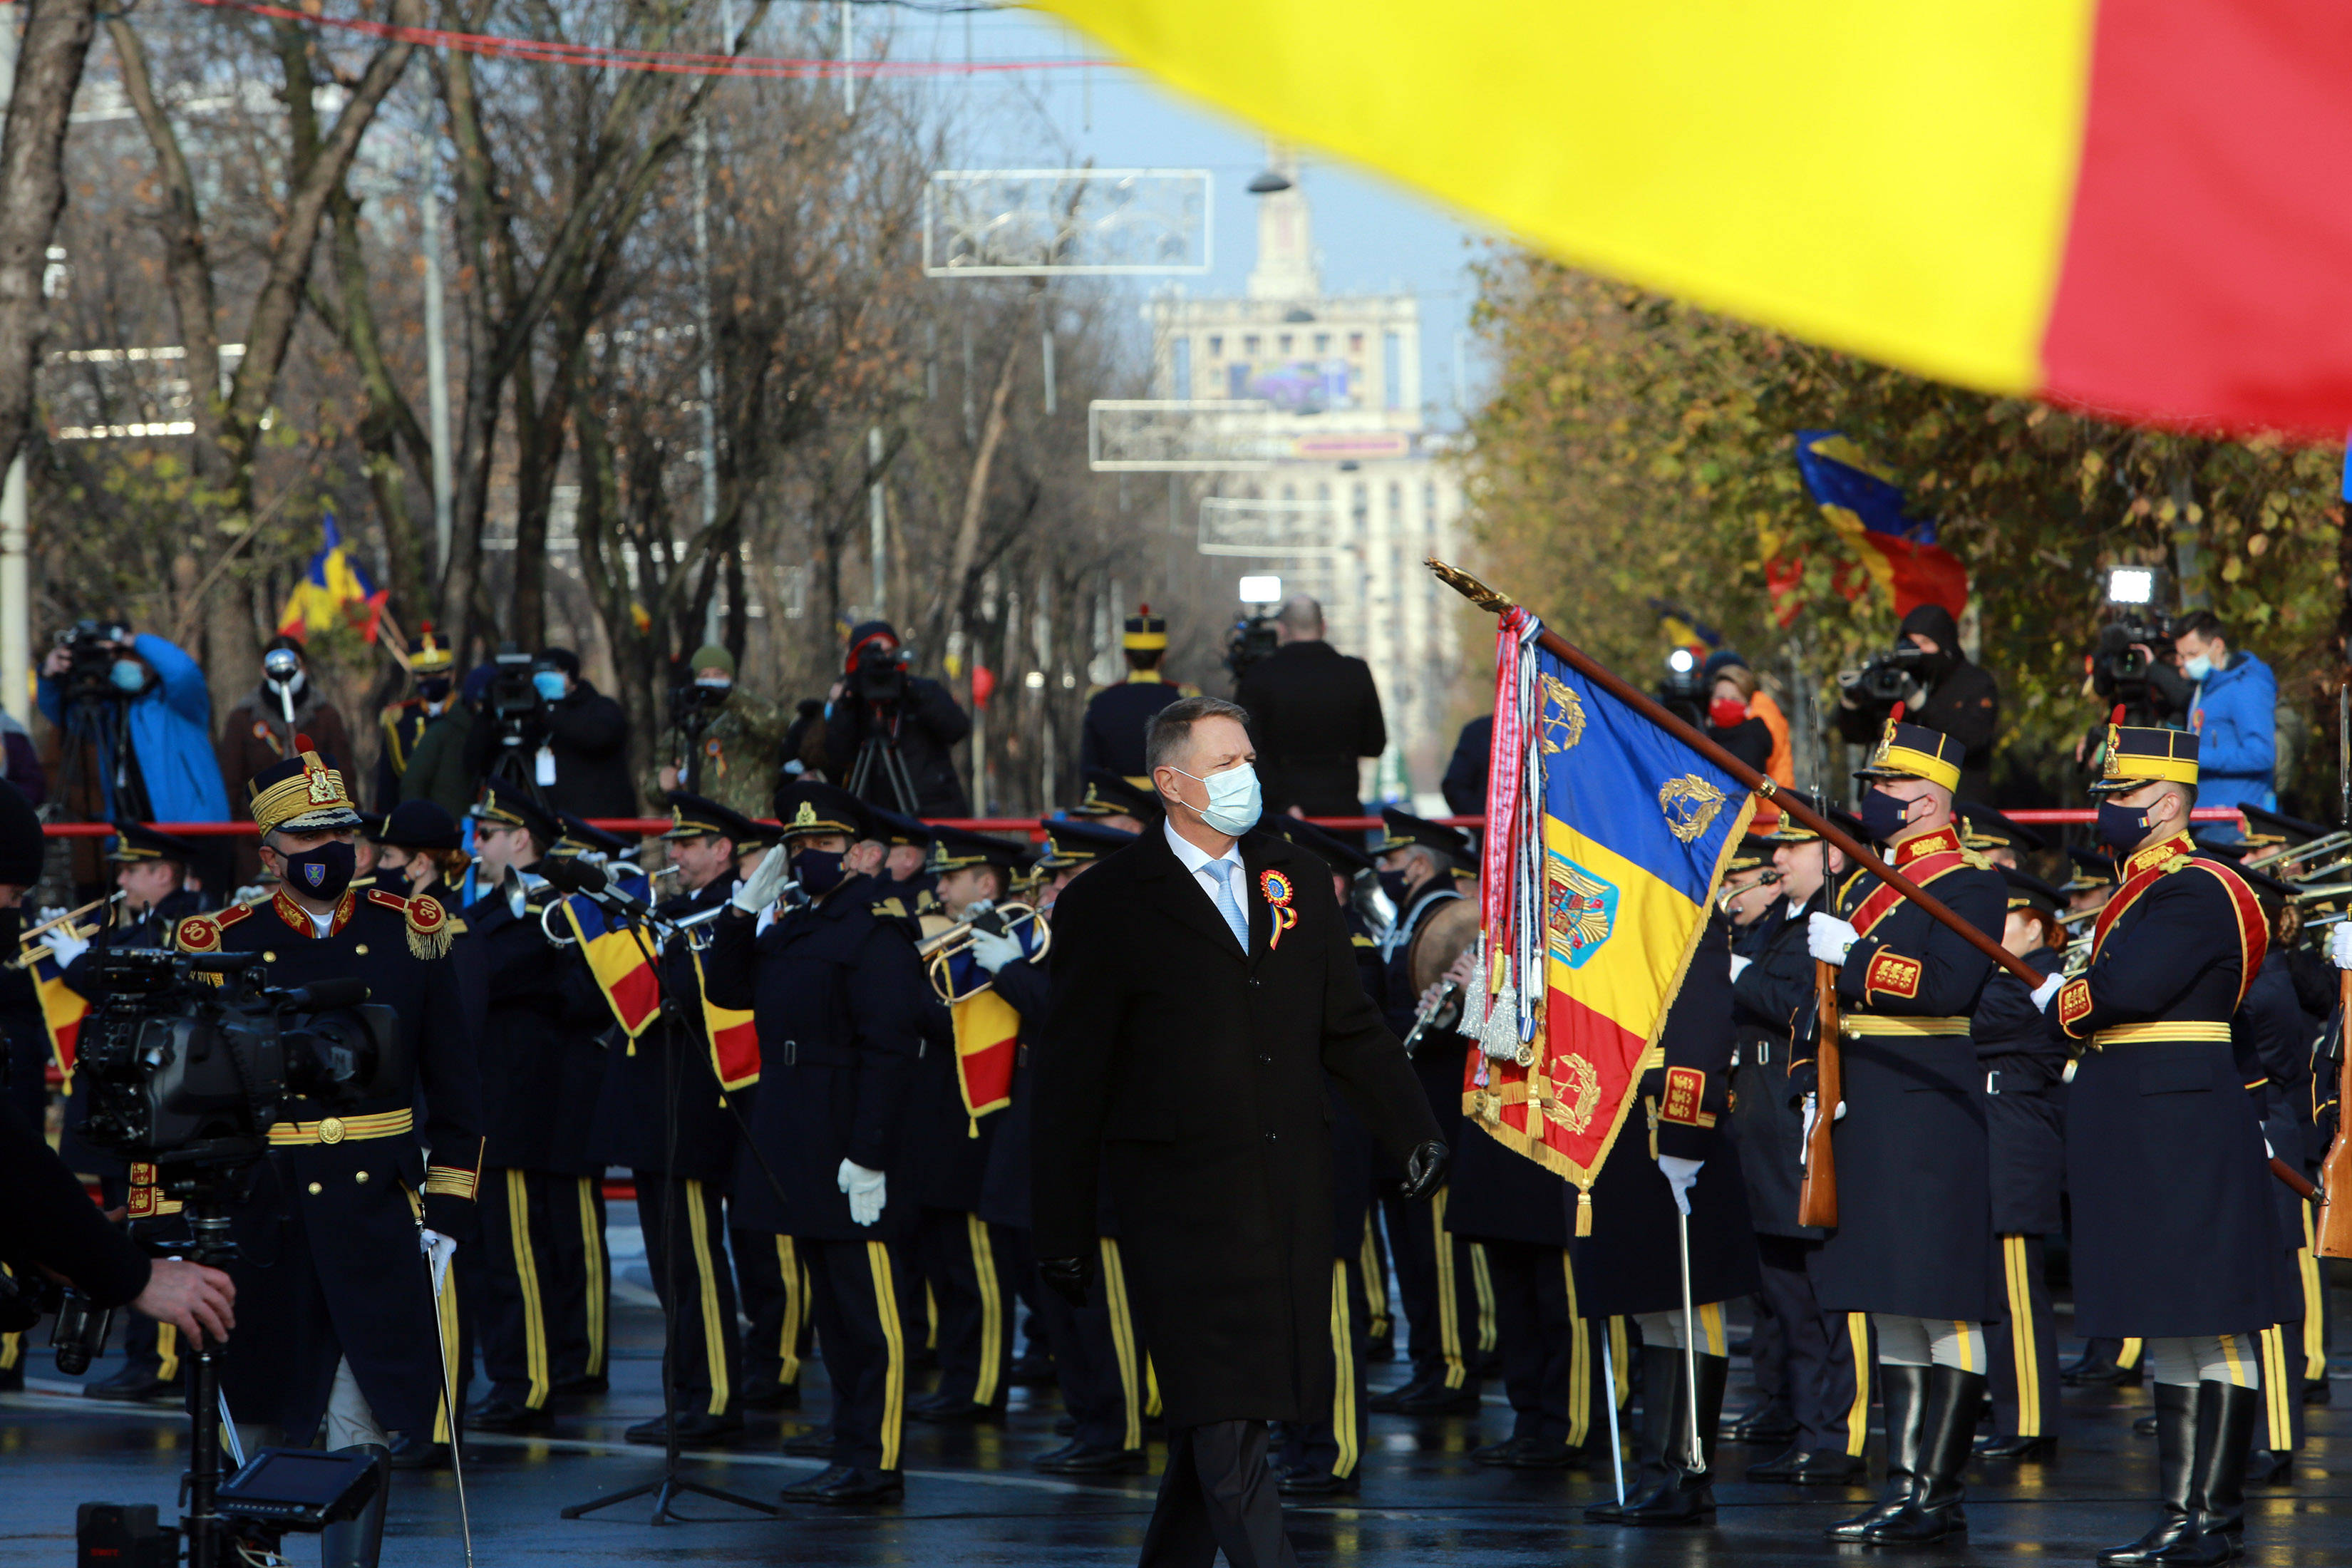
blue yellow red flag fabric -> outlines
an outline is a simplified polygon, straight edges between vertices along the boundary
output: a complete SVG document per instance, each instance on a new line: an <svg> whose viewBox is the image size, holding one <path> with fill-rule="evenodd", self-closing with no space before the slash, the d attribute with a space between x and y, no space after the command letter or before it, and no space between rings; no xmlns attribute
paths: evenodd
<svg viewBox="0 0 2352 1568"><path fill-rule="evenodd" d="M281 612L278 630L286 635L305 636L332 627L357 625L368 641L374 641L387 594L374 585L364 566L352 556L341 539L333 513L324 517L322 548L313 555L302 579L296 584Z"/></svg>
<svg viewBox="0 0 2352 1568"><path fill-rule="evenodd" d="M43 946L35 950L29 966L52 1052L69 1094L77 1055L79 1029L89 1010L89 1003L66 983L62 967L52 952Z"/></svg>
<svg viewBox="0 0 2352 1568"><path fill-rule="evenodd" d="M709 1001L698 950L692 955L698 990L701 995L705 1029L711 1054L713 1070L723 1090L730 1093L758 1083L761 1076L761 1059L753 1011L721 1007Z"/></svg>
<svg viewBox="0 0 2352 1568"><path fill-rule="evenodd" d="M1493 999L1472 998L1480 1040L1465 1062L1464 1110L1500 1142L1572 1182L1585 1195L1630 1113L1640 1076L1654 1061L1664 1020L1706 921L1724 866L1745 833L1756 802L1738 783L1532 640L1538 623L1516 607L1506 614L1499 637L1497 714L1488 819L1507 842L1489 845L1481 880Z"/></svg>
<svg viewBox="0 0 2352 1568"><path fill-rule="evenodd" d="M1854 441L1836 431L1810 430L1798 432L1795 456L1807 489L1830 522L1847 542L1873 583L1889 595L1898 619L1920 604L1939 604L1958 619L1965 610L1969 589L1965 564L1938 541L1936 522L1908 513L1906 495L1891 472L1874 462Z"/></svg>
<svg viewBox="0 0 2352 1568"><path fill-rule="evenodd" d="M975 1137L978 1119L1010 1105L1010 1084L1019 1048L1020 1014L992 990L957 1002L950 1010L960 1086Z"/></svg>
<svg viewBox="0 0 2352 1568"><path fill-rule="evenodd" d="M581 896L564 898L561 907L602 994L629 1040L634 1042L659 1014L660 983L644 942L636 932L613 922L596 905Z"/></svg>

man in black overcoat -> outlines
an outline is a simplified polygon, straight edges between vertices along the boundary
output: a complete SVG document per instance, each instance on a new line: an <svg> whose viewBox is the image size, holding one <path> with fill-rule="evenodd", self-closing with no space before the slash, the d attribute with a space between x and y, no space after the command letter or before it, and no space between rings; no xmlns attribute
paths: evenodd
<svg viewBox="0 0 2352 1568"><path fill-rule="evenodd" d="M1320 862L1255 827L1261 805L1245 714L1233 704L1202 698L1172 704L1154 720L1146 757L1170 815L1163 826L1103 860L1058 900L1052 1009L1037 1049L1033 1200L1041 1274L1055 1289L1083 1293L1095 1248L1097 1179L1107 1163L1139 1316L1156 1363L1171 1436L1168 1465L1140 1559L1147 1568L1208 1568L1221 1547L1234 1568L1294 1564L1265 1460L1268 1420L1308 1421L1329 1408L1333 1195L1327 1071L1381 1143L1407 1160L1409 1184L1425 1190L1442 1176L1445 1153L1418 1080L1359 980L1353 950Z"/></svg>

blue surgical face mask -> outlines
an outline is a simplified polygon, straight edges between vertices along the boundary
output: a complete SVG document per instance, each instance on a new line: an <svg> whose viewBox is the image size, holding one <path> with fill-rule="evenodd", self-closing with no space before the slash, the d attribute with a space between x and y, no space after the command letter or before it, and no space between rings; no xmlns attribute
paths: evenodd
<svg viewBox="0 0 2352 1568"><path fill-rule="evenodd" d="M2183 672L2192 682L2202 683L2213 673L2214 666L2210 657L2202 653L2189 659L2182 666Z"/></svg>
<svg viewBox="0 0 2352 1568"><path fill-rule="evenodd" d="M2121 853L2137 847L2148 831L2145 808L2126 806L2111 800L2102 800L2096 807L2096 833L2101 843Z"/></svg>
<svg viewBox="0 0 2352 1568"><path fill-rule="evenodd" d="M565 694L565 675L560 670L542 670L534 672L531 679L534 689L542 699L551 701L561 700Z"/></svg>
<svg viewBox="0 0 2352 1568"><path fill-rule="evenodd" d="M1898 798L1882 789L1873 788L1864 795L1860 805L1860 818L1871 840L1881 845L1890 844L1907 824L1911 803Z"/></svg>
<svg viewBox="0 0 2352 1568"><path fill-rule="evenodd" d="M140 661L131 658L121 658L114 661L110 669L110 680L116 689L130 692L137 692L144 688L147 677L145 668Z"/></svg>
<svg viewBox="0 0 2352 1568"><path fill-rule="evenodd" d="M1209 799L1206 808L1193 808L1208 826L1222 834L1237 837L1255 826L1262 814L1262 790L1253 764L1244 763L1234 768L1204 778L1174 769L1184 776L1205 784Z"/></svg>

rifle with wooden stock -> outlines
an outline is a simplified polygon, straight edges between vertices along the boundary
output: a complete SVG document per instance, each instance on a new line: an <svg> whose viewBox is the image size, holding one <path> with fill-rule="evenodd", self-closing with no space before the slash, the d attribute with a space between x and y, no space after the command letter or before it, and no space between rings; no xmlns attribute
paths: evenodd
<svg viewBox="0 0 2352 1568"><path fill-rule="evenodd" d="M1830 1228L1838 1225L1838 1206L1832 1130L1843 1095L1836 964L1815 961L1817 1022L1815 1115L1806 1132L1803 1169L1798 1208L1800 1225Z"/></svg>
<svg viewBox="0 0 2352 1568"><path fill-rule="evenodd" d="M2337 1076L2336 1127L2321 1169L2317 1193L2319 1204L2315 1219L2315 1253L2321 1258L2352 1258L2352 1117L2347 1117L2348 1094L2352 1094L2352 1044L2342 1031L2352 1020L2352 970L2339 971L2339 1021Z"/></svg>

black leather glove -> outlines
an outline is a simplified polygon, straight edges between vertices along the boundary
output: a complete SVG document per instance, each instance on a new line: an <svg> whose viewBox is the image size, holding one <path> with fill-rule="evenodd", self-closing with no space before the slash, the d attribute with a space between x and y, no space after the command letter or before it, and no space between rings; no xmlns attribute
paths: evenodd
<svg viewBox="0 0 2352 1568"><path fill-rule="evenodd" d="M1412 1151L1406 1161L1402 1194L1408 1201L1428 1195L1445 1181L1449 1158L1448 1147L1441 1141L1433 1140L1421 1144Z"/></svg>
<svg viewBox="0 0 2352 1568"><path fill-rule="evenodd" d="M1085 1306L1096 1266L1092 1257L1083 1256L1039 1259L1036 1266L1043 1281L1075 1306Z"/></svg>

